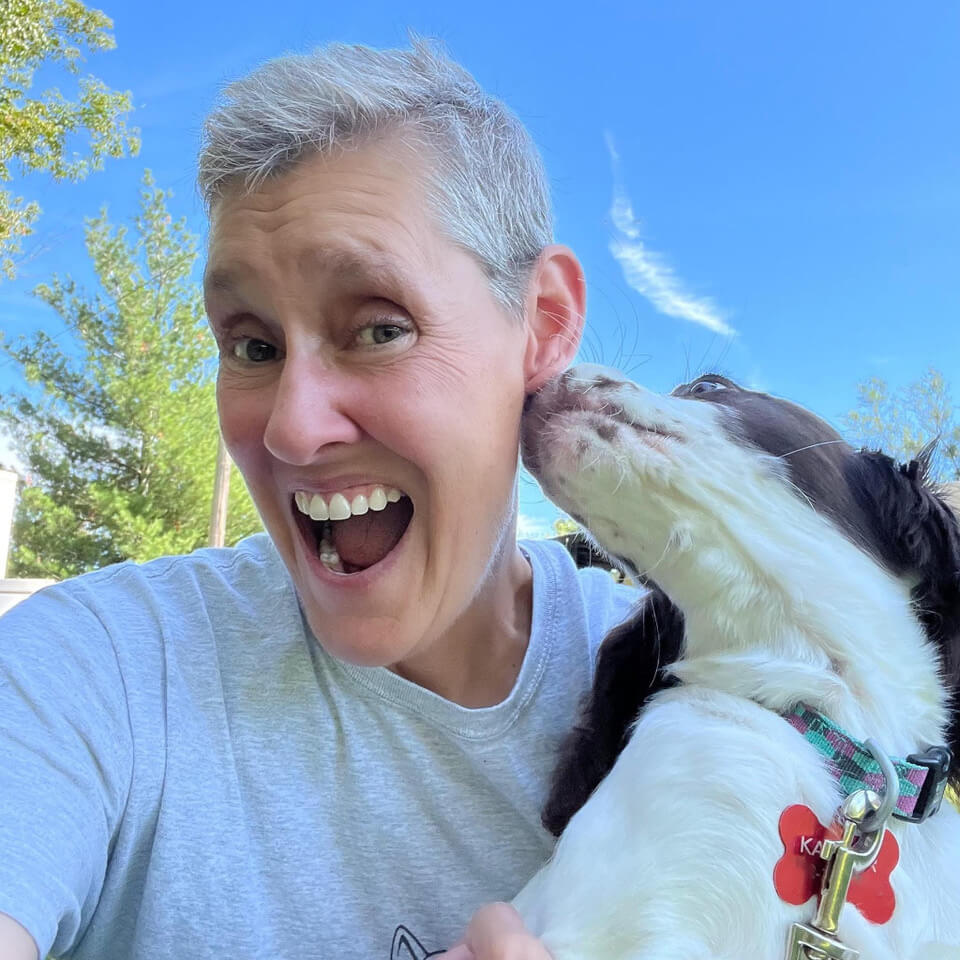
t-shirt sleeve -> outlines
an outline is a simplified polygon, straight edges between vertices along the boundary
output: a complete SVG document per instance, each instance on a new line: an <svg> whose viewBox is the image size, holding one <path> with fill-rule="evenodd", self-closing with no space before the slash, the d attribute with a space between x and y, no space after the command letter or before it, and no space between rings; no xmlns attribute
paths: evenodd
<svg viewBox="0 0 960 960"><path fill-rule="evenodd" d="M72 946L84 930L102 889L111 841L116 835L130 786L133 752L129 718L123 681L111 640L99 618L62 584L34 595L0 617L0 911L9 914L28 930L37 942L43 958L55 943L58 953Z"/></svg>

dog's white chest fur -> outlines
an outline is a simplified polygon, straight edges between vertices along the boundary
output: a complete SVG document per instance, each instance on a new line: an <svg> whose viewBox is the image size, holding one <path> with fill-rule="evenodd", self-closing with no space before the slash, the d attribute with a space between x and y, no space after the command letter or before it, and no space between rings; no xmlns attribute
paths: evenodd
<svg viewBox="0 0 960 960"><path fill-rule="evenodd" d="M796 431L803 444L819 422L798 408L769 412L747 391L726 409L687 395L660 397L621 381L609 371L577 368L529 412L524 434L524 457L552 498L581 520L602 547L650 575L684 614L684 653L670 670L682 683L649 698L613 768L563 831L553 858L514 901L531 931L542 938L555 960L783 960L790 924L813 920L815 900L800 908L781 901L773 885L773 867L784 851L777 829L783 809L801 802L828 824L842 797L820 754L779 715L799 701L820 710L859 739L873 737L889 754L902 757L926 744L946 742L953 708L941 677L938 656L915 612L915 576L895 575L835 519L849 492L830 504L827 470L849 468L838 449L808 466L824 474L808 477L775 446ZM960 815L947 804L921 826L890 821L902 851L892 881L898 904L889 923L873 925L849 905L843 910L839 937L866 960L960 956Z"/></svg>
<svg viewBox="0 0 960 960"><path fill-rule="evenodd" d="M745 957L782 960L791 923L812 920L816 903L797 908L780 901L773 886L773 867L784 851L777 829L780 813L792 803L804 803L828 823L839 802L835 783L816 754L791 727L773 713L740 698L693 686L665 692L646 708L618 762L585 807L570 822L551 861L514 901L531 930L542 938L555 960L740 960ZM844 909L840 930L843 941L871 960L902 960L925 957L927 944L953 944L960 958L960 875L955 867L960 834L960 817L947 808L920 828L895 826L902 857L891 881L901 904L887 925L873 926L849 906Z"/></svg>

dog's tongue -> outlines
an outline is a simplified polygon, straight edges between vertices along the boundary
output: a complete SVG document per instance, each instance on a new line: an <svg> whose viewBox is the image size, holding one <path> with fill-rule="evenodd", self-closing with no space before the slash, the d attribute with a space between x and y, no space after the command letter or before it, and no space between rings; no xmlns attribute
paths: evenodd
<svg viewBox="0 0 960 960"><path fill-rule="evenodd" d="M397 543L403 535L412 514L412 503L406 496L395 503L390 503L381 511L370 510L365 514L332 523L332 539L338 555L343 563L359 569L364 569L380 561Z"/></svg>

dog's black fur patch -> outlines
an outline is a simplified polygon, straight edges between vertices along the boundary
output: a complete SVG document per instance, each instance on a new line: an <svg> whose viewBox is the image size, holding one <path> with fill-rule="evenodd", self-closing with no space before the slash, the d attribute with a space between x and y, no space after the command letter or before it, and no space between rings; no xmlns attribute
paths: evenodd
<svg viewBox="0 0 960 960"><path fill-rule="evenodd" d="M682 613L657 586L651 584L651 590L631 617L608 634L600 648L593 688L583 705L577 724L562 743L549 797L542 815L543 825L557 837L611 769L627 741L631 724L639 714L648 698L658 691L675 685L677 681L664 673L664 668L681 656L684 632Z"/></svg>

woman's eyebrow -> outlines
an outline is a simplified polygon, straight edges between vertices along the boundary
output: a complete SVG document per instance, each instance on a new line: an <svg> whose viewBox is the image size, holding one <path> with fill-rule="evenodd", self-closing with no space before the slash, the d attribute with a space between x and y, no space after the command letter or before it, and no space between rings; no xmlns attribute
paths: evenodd
<svg viewBox="0 0 960 960"><path fill-rule="evenodd" d="M376 252L362 254L337 248L313 247L302 252L297 258L297 267L300 272L311 275L321 272L330 274L339 282L355 284L361 283L386 285L395 290L408 288L413 285L410 273L391 256ZM205 273L203 285L206 295L220 294L235 295L239 290L256 272L246 265L213 267Z"/></svg>
<svg viewBox="0 0 960 960"><path fill-rule="evenodd" d="M359 252L347 249L318 246L303 251L298 259L298 267L308 275L321 272L331 275L344 285L351 284L384 285L394 290L402 290L416 285L409 267L390 254L377 250Z"/></svg>
<svg viewBox="0 0 960 960"><path fill-rule="evenodd" d="M229 294L235 291L237 284L235 276L235 272L227 268L217 268L205 272L203 280L203 287L205 295L210 295L216 293L224 293Z"/></svg>

